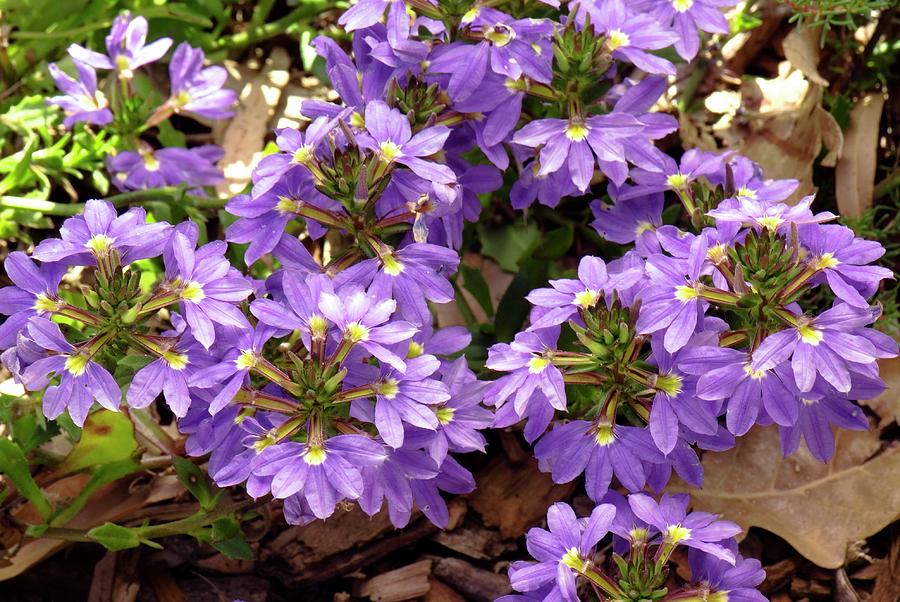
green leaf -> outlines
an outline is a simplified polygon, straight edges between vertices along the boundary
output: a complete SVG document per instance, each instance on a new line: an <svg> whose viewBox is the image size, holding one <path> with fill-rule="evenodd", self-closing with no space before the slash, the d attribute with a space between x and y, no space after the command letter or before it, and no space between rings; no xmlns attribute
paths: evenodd
<svg viewBox="0 0 900 602"><path fill-rule="evenodd" d="M218 550L230 558L249 560L253 558L253 552L248 543L247 543L241 530L238 521L230 517L223 517L213 522L211 527L209 543Z"/></svg>
<svg viewBox="0 0 900 602"><path fill-rule="evenodd" d="M0 473L5 474L12 482L21 495L30 501L43 519L47 520L52 513L53 509L43 492L35 482L31 474L28 461L21 449L7 438L0 438Z"/></svg>
<svg viewBox="0 0 900 602"><path fill-rule="evenodd" d="M175 457L173 460L178 479L192 494L199 501L202 508L207 511L212 510L215 505L216 500L211 491L206 476L202 470L192 462L180 457Z"/></svg>
<svg viewBox="0 0 900 602"><path fill-rule="evenodd" d="M520 271L515 276L498 304L495 321L495 332L497 340L502 342L511 341L522 326L532 306L524 298L529 292L545 283L549 267L549 262L544 260L529 259L522 262Z"/></svg>
<svg viewBox="0 0 900 602"><path fill-rule="evenodd" d="M141 543L140 538L136 530L125 527L112 523L108 522L98 527L96 527L87 532L87 536L99 543L111 551L116 551L138 547Z"/></svg>
<svg viewBox="0 0 900 602"><path fill-rule="evenodd" d="M136 453L138 445L134 435L134 426L128 417L121 413L101 409L90 414L84 424L80 439L59 467L59 472L70 473L92 466L111 463L130 458Z"/></svg>
<svg viewBox="0 0 900 602"><path fill-rule="evenodd" d="M535 250L534 257L544 259L558 259L564 256L568 251L572 245L574 238L573 227L566 225L546 233L541 243Z"/></svg>
<svg viewBox="0 0 900 602"><path fill-rule="evenodd" d="M153 358L145 355L127 355L118 361L113 375L117 383L121 387L130 383L135 373L153 361Z"/></svg>
<svg viewBox="0 0 900 602"><path fill-rule="evenodd" d="M523 227L518 224L512 224L496 229L488 228L478 223L478 232L483 254L493 259L506 271L513 272L519 270L519 263L523 258L527 257L538 244L540 237L537 226L533 223Z"/></svg>
<svg viewBox="0 0 900 602"><path fill-rule="evenodd" d="M459 268L463 278L464 287L472 294L475 299L485 312L488 317L493 317L494 311L489 288L487 283L482 275L481 271L464 264L460 264Z"/></svg>

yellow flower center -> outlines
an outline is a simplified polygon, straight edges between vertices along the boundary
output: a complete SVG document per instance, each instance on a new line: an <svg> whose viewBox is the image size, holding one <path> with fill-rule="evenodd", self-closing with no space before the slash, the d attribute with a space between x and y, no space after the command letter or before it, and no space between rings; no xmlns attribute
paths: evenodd
<svg viewBox="0 0 900 602"><path fill-rule="evenodd" d="M424 348L421 344L414 341L410 341L409 347L407 355L408 359L413 359L421 356L424 352Z"/></svg>
<svg viewBox="0 0 900 602"><path fill-rule="evenodd" d="M594 306L599 299L599 291L588 289L575 294L574 303L583 308L589 308Z"/></svg>
<svg viewBox="0 0 900 602"><path fill-rule="evenodd" d="M752 379L757 380L761 379L765 376L766 372L761 370L753 370L750 364L746 364L743 368L745 373Z"/></svg>
<svg viewBox="0 0 900 602"><path fill-rule="evenodd" d="M327 454L323 447L316 445L312 445L308 447L306 452L303 457L304 461L309 465L315 466L323 464L326 460Z"/></svg>
<svg viewBox="0 0 900 602"><path fill-rule="evenodd" d="M735 194L736 196L741 197L752 199L757 199L757 192L746 187L739 187Z"/></svg>
<svg viewBox="0 0 900 602"><path fill-rule="evenodd" d="M167 351L162 354L163 360L167 363L170 368L179 371L185 369L189 363L187 355L172 351Z"/></svg>
<svg viewBox="0 0 900 602"><path fill-rule="evenodd" d="M398 381L393 378L388 378L377 384L377 393L386 398L391 399L395 398L399 391Z"/></svg>
<svg viewBox="0 0 900 602"><path fill-rule="evenodd" d="M677 173L668 176L666 181L668 185L672 188L680 188L684 187L687 182L687 177L681 173Z"/></svg>
<svg viewBox="0 0 900 602"><path fill-rule="evenodd" d="M533 356L528 362L528 369L530 373L535 374L539 374L552 362L548 359L543 357L537 356Z"/></svg>
<svg viewBox="0 0 900 602"><path fill-rule="evenodd" d="M144 153L143 156L144 166L147 171L151 172L155 172L159 171L160 167L160 163L155 157L152 153Z"/></svg>
<svg viewBox="0 0 900 602"><path fill-rule="evenodd" d="M387 253L381 257L384 272L391 276L396 276L403 272L405 267L393 254Z"/></svg>
<svg viewBox="0 0 900 602"><path fill-rule="evenodd" d="M674 397L681 393L682 389L682 379L678 375L670 374L661 374L657 376L656 383L656 388L671 397Z"/></svg>
<svg viewBox="0 0 900 602"><path fill-rule="evenodd" d="M614 435L612 426L608 425L605 425L598 428L595 437L595 441L598 446L606 446L611 445L614 441Z"/></svg>
<svg viewBox="0 0 900 602"><path fill-rule="evenodd" d="M801 402L806 406L809 406L813 405L819 401L815 399L813 399L801 398Z"/></svg>
<svg viewBox="0 0 900 602"><path fill-rule="evenodd" d="M824 337L822 331L816 329L810 325L806 325L796 328L801 341L811 345L816 346L821 342Z"/></svg>
<svg viewBox="0 0 900 602"><path fill-rule="evenodd" d="M676 543L690 538L691 530L680 525L680 524L668 526L667 533L668 538L674 543Z"/></svg>
<svg viewBox="0 0 900 602"><path fill-rule="evenodd" d="M651 231L655 229L654 225L652 223L645 221L640 221L635 228L634 232L636 237L638 237L646 231Z"/></svg>
<svg viewBox="0 0 900 602"><path fill-rule="evenodd" d="M726 247L721 244L716 244L708 249L707 254L708 258L715 263L722 261L726 256Z"/></svg>
<svg viewBox="0 0 900 602"><path fill-rule="evenodd" d="M181 299L197 304L201 302L205 297L202 285L195 281L189 281L183 286L181 293Z"/></svg>
<svg viewBox="0 0 900 602"><path fill-rule="evenodd" d="M607 36L607 45L610 51L614 51L618 48L629 45L630 41L629 36L620 30L618 29L612 29Z"/></svg>
<svg viewBox="0 0 900 602"><path fill-rule="evenodd" d="M74 376L79 376L85 373L87 366L89 362L89 358L85 355L77 354L67 358L65 362L65 369Z"/></svg>
<svg viewBox="0 0 900 602"><path fill-rule="evenodd" d="M756 221L759 225L771 231L775 231L784 221L783 219L777 216L764 216L766 217L757 218Z"/></svg>
<svg viewBox="0 0 900 602"><path fill-rule="evenodd" d="M354 111L350 117L350 125L356 128L361 129L365 127L365 123L364 116L358 112Z"/></svg>
<svg viewBox="0 0 900 602"><path fill-rule="evenodd" d="M578 550L576 547L570 547L561 559L562 563L576 571L580 571L583 570L585 563L582 559Z"/></svg>
<svg viewBox="0 0 900 602"><path fill-rule="evenodd" d="M188 104L193 100L189 92L185 91L181 91L175 99L175 103L179 106L182 107Z"/></svg>
<svg viewBox="0 0 900 602"><path fill-rule="evenodd" d="M85 247L91 250L95 255L100 256L107 254L111 247L114 239L104 234L93 235L85 244Z"/></svg>
<svg viewBox="0 0 900 602"><path fill-rule="evenodd" d="M445 407L441 407L436 410L436 417L438 421L441 425L446 425L452 422L455 411L455 408Z"/></svg>
<svg viewBox="0 0 900 602"><path fill-rule="evenodd" d="M312 159L313 155L313 151L311 147L307 145L303 145L293 152L292 159L293 163L303 164L308 163Z"/></svg>
<svg viewBox="0 0 900 602"><path fill-rule="evenodd" d="M699 291L694 287L685 285L675 286L675 293L674 295L676 299L684 303L699 297Z"/></svg>
<svg viewBox="0 0 900 602"><path fill-rule="evenodd" d="M649 533L647 529L639 527L633 527L629 532L629 539L633 542L638 542L645 541L649 538Z"/></svg>
<svg viewBox="0 0 900 602"><path fill-rule="evenodd" d="M53 312L57 310L58 306L56 301L52 299L44 293L39 293L36 297L33 307L36 311Z"/></svg>
<svg viewBox="0 0 900 602"><path fill-rule="evenodd" d="M680 13L683 13L689 10L694 5L694 0L672 0L672 5L675 10Z"/></svg>
<svg viewBox="0 0 900 602"><path fill-rule="evenodd" d="M582 123L570 123L565 130L565 136L574 142L579 142L585 140L590 130Z"/></svg>
<svg viewBox="0 0 900 602"><path fill-rule="evenodd" d="M488 30L485 31L484 36L489 41L495 46L502 47L510 43L515 37L515 32L508 26L502 23L498 23Z"/></svg>
<svg viewBox="0 0 900 602"><path fill-rule="evenodd" d="M354 322L346 326L345 333L345 338L353 342L367 341L369 334L369 329L358 322Z"/></svg>
<svg viewBox="0 0 900 602"><path fill-rule="evenodd" d="M380 144L380 152L382 157L385 161L390 162L402 155L402 151L399 145L389 140Z"/></svg>
<svg viewBox="0 0 900 602"><path fill-rule="evenodd" d="M814 263L816 270L822 270L837 267L841 262L835 258L832 253L825 253L818 257Z"/></svg>
<svg viewBox="0 0 900 602"><path fill-rule="evenodd" d="M280 196L275 208L278 211L282 213L297 213L299 207L300 201L295 200L284 196Z"/></svg>
<svg viewBox="0 0 900 602"><path fill-rule="evenodd" d="M328 323L325 317L319 314L315 314L310 317L308 322L311 335L314 338L323 338L327 331Z"/></svg>
<svg viewBox="0 0 900 602"><path fill-rule="evenodd" d="M481 9L480 5L477 4L471 8L462 16L461 21L462 24L469 24L473 22L479 16Z"/></svg>
<svg viewBox="0 0 900 602"><path fill-rule="evenodd" d="M256 366L259 357L251 350L243 350L235 361L235 364L238 370L249 370Z"/></svg>

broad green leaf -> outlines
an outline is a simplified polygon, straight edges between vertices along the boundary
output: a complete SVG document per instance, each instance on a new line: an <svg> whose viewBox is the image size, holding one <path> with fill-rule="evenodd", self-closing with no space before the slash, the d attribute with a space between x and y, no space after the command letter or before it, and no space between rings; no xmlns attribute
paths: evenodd
<svg viewBox="0 0 900 602"><path fill-rule="evenodd" d="M253 552L248 543L247 543L241 530L238 521L230 517L224 517L213 522L210 531L209 543L218 550L230 558L249 560L253 558Z"/></svg>
<svg viewBox="0 0 900 602"><path fill-rule="evenodd" d="M570 226L564 226L550 231L545 234L541 243L535 250L535 257L543 259L557 259L563 257L568 251L572 245L574 238L573 228Z"/></svg>
<svg viewBox="0 0 900 602"><path fill-rule="evenodd" d="M137 531L132 529L108 522L98 527L96 527L87 532L87 536L96 541L111 551L116 551L138 547L141 542Z"/></svg>
<svg viewBox="0 0 900 602"><path fill-rule="evenodd" d="M464 286L472 295L485 312L488 317L493 317L494 311L489 288L487 283L482 275L481 271L464 264L460 264L459 268L463 278Z"/></svg>
<svg viewBox="0 0 900 602"><path fill-rule="evenodd" d="M502 342L511 341L522 326L531 308L525 297L531 290L545 284L550 263L544 260L528 259L522 262L520 271L515 276L498 304L495 321L495 332L497 340Z"/></svg>
<svg viewBox="0 0 900 602"><path fill-rule="evenodd" d="M180 457L174 457L174 465L178 479L192 494L200 503L202 508L209 511L215 504L215 498L210 490L209 484L205 474L200 468L190 461Z"/></svg>
<svg viewBox="0 0 900 602"><path fill-rule="evenodd" d="M137 450L138 445L135 439L133 424L125 414L102 409L90 414L85 422L80 439L59 467L60 472L70 473L95 465L106 464L131 458Z"/></svg>
<svg viewBox="0 0 900 602"><path fill-rule="evenodd" d="M12 482L21 495L30 501L43 519L47 520L52 513L53 509L43 492L35 482L31 474L28 461L21 449L7 438L0 438L0 473L5 474Z"/></svg>
<svg viewBox="0 0 900 602"><path fill-rule="evenodd" d="M496 229L485 227L482 223L478 225L479 240L482 246L482 254L494 259L504 270L511 272L518 271L520 261L529 255L539 242L540 236L537 226L532 223L524 227L518 224L511 224Z"/></svg>

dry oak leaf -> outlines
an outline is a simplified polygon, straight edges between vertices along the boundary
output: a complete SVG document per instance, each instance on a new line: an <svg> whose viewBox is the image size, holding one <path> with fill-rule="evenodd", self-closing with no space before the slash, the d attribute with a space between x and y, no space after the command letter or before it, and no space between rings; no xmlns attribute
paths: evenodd
<svg viewBox="0 0 900 602"><path fill-rule="evenodd" d="M840 214L845 216L860 217L873 203L876 170L878 163L878 144L881 118L885 103L885 96L880 93L871 93L859 99L850 113L850 123L844 138L845 150L837 164L836 171L835 193Z"/></svg>
<svg viewBox="0 0 900 602"><path fill-rule="evenodd" d="M697 509L721 514L741 525L746 530L755 525L781 536L812 562L824 568L837 568L843 565L848 544L875 534L900 516L900 446L892 447L873 457L880 445L876 432L837 431L835 456L826 465L813 458L804 445L794 454L786 458L782 456L777 428L756 428L739 440L735 448L727 452L706 454L703 460L706 481L701 489L694 489L679 481L672 484L674 490L690 493Z"/></svg>

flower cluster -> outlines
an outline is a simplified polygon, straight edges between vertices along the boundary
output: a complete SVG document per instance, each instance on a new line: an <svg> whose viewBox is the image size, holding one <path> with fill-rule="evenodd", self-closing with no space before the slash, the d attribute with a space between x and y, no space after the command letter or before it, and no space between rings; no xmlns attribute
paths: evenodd
<svg viewBox="0 0 900 602"><path fill-rule="evenodd" d="M569 505L560 502L551 506L547 514L547 529L533 528L527 534L528 551L537 562L514 561L509 570L510 580L514 589L521 593L500 598L498 602L513 602L527 600L561 600L577 602L579 583L591 587L600 599L627 600L657 600L669 593L664 585L668 575L667 564L674 550L680 546L687 548L691 574L690 581L671 594L673 599L694 600L731 600L762 601L766 599L754 588L764 580L765 573L756 559L743 559L737 552L734 538L741 530L737 525L703 512L687 512L688 499L686 495L664 496L658 501L646 494L638 493L624 497L612 491L587 517L579 519ZM598 544L611 532L614 553L607 571L598 559Z"/></svg>
<svg viewBox="0 0 900 602"><path fill-rule="evenodd" d="M229 118L236 96L235 92L224 87L227 77L225 69L218 66L204 67L204 52L183 42L175 48L169 63L170 95L151 111L142 97L147 87L138 81L139 71L165 56L174 42L166 37L147 44L148 23L144 17L133 17L127 12L115 19L105 41L106 53L100 53L73 43L67 50L75 69L75 77L68 75L56 64L49 64L50 73L62 94L47 101L62 108L65 115L64 126L71 129L78 122L108 127L122 136L119 153L107 159L107 169L115 186L123 190L130 190L182 185L198 189L222 180L222 173L214 164L222 157L222 150L214 145L204 145L193 148L156 148L138 135L149 128L157 126L174 113L183 113L208 119ZM98 82L97 70L108 71L112 74L105 82Z"/></svg>

